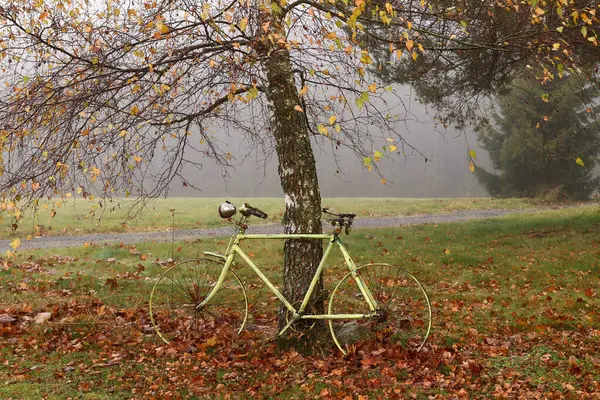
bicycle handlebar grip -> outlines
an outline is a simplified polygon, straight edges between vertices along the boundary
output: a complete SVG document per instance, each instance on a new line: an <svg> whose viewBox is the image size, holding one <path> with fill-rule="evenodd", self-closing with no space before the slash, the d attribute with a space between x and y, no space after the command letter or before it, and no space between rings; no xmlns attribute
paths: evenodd
<svg viewBox="0 0 600 400"><path fill-rule="evenodd" d="M251 214L262 219L266 219L268 218L268 214L262 211L257 208L253 207L249 205L246 205L250 214Z"/></svg>

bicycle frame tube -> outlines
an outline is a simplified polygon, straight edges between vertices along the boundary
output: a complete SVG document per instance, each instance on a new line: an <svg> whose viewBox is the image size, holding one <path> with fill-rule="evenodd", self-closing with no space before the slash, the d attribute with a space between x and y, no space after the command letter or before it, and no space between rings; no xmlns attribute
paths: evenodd
<svg viewBox="0 0 600 400"><path fill-rule="evenodd" d="M377 303L368 287L365 285L357 271L358 270L356 266L342 242L338 240L339 247L350 270L350 272L356 283L371 312L375 312L377 308Z"/></svg>
<svg viewBox="0 0 600 400"><path fill-rule="evenodd" d="M299 315L305 310L322 273L334 243L337 244L350 271L357 285L371 312L375 312L377 305L376 301L368 288L357 273L357 268L341 240L336 235L330 234L277 234L273 235L255 234L246 235L237 229L231 237L225 256L226 260L221 273L214 288L198 306L202 306L209 302L219 290L231 265L236 254L238 254L254 272L276 296L289 311L295 314L296 318L305 319L356 319L367 318L373 314L342 314L338 315L320 314ZM238 245L243 240L257 240L308 239L319 240L328 239L328 245L325 250L316 271L298 310L296 310L293 306L260 269Z"/></svg>
<svg viewBox="0 0 600 400"><path fill-rule="evenodd" d="M313 278L311 282L299 309L297 313L303 313L308 304L309 301L322 273L324 266L335 241L335 239L331 239L329 243L323 254L322 258L314 274Z"/></svg>
<svg viewBox="0 0 600 400"><path fill-rule="evenodd" d="M231 259L235 253L239 254L239 255L250 267L265 284L276 296L285 306L287 309L294 313L296 313L295 309L282 294L270 281L256 265L252 261L240 247L235 243L232 248L232 254L230 255Z"/></svg>
<svg viewBox="0 0 600 400"><path fill-rule="evenodd" d="M264 234L252 234L248 235L244 234L237 235L238 240L253 239L263 239L261 240L270 239L329 239L333 240L334 235L328 234L274 234L270 235Z"/></svg>
<svg viewBox="0 0 600 400"><path fill-rule="evenodd" d="M235 253L231 252L227 257L224 265L217 281L217 282L211 291L201 303L196 306L196 309L199 309L209 302L219 290L231 265L232 264Z"/></svg>
<svg viewBox="0 0 600 400"><path fill-rule="evenodd" d="M237 236L238 241L246 239L297 239L311 239L316 240L321 239L328 239L329 243L324 252L316 271L298 310L296 310L274 286L262 272L250 259L236 243L233 248L234 252L239 253L245 261L254 271L259 277L275 294L290 311L294 313L302 313L306 309L315 288L318 282L332 247L337 242L341 247L341 243L334 235L328 234L299 234L253 235L246 235L242 234Z"/></svg>

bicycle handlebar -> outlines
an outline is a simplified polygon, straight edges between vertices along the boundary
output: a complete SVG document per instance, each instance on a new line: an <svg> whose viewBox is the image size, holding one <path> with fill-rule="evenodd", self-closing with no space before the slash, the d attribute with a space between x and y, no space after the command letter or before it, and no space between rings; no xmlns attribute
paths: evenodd
<svg viewBox="0 0 600 400"><path fill-rule="evenodd" d="M350 213L334 214L336 213L329 212L329 208L323 208L322 211L324 213L342 218L345 218L352 219L356 217L356 214Z"/></svg>
<svg viewBox="0 0 600 400"><path fill-rule="evenodd" d="M268 214L257 208L252 206L247 203L242 204L245 208L247 213L251 215L253 215L262 219L266 219L268 218Z"/></svg>

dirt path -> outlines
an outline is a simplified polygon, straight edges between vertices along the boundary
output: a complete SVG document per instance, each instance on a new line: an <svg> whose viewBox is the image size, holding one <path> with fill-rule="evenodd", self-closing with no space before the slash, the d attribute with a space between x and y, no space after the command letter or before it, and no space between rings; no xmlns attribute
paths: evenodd
<svg viewBox="0 0 600 400"><path fill-rule="evenodd" d="M409 216L361 218L356 220L354 226L360 228L391 227L422 224L436 224L499 217L506 215L528 212L535 212L548 211L547 207L538 209L518 210L499 209L495 210L481 210L459 211L448 214L433 214ZM89 243L99 244L106 243L119 243L130 244L147 241L169 241L173 238L171 231L156 231L154 232L124 233L90 234L77 236L52 236L36 238L28 241L22 240L19 250L25 250L47 248L74 247ZM188 229L176 230L174 236L176 241L192 240L204 237L226 237L232 235L232 226L225 227L198 229ZM264 234L271 233L282 233L282 226L274 224L250 226L247 232ZM5 252L10 249L10 240L0 240L0 252Z"/></svg>

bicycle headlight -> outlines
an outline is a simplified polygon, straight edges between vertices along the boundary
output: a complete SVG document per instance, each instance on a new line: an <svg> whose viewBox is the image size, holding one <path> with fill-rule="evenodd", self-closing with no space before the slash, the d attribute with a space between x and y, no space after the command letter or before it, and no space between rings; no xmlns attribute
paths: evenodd
<svg viewBox="0 0 600 400"><path fill-rule="evenodd" d="M219 213L220 217L226 219L226 218L230 218L234 215L236 214L236 207L232 204L228 202L224 202L226 203L222 203L219 207Z"/></svg>

